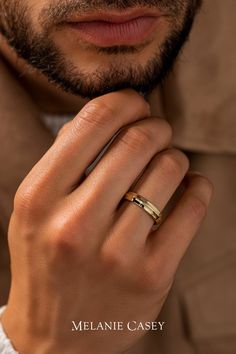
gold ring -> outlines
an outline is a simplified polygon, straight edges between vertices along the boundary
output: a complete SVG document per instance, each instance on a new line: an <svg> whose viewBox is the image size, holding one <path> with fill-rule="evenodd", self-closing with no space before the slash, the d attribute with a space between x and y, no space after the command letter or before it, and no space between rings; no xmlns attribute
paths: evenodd
<svg viewBox="0 0 236 354"><path fill-rule="evenodd" d="M146 213L150 215L154 221L155 224L159 224L161 220L162 215L158 208L154 206L151 202L144 197L134 192L129 191L131 192L126 193L124 197L124 199L125 199L132 202L136 205L143 209Z"/></svg>

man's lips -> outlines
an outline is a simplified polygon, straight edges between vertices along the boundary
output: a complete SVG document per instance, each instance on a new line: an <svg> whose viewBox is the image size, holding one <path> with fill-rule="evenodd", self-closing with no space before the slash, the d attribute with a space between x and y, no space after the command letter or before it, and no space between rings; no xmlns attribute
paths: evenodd
<svg viewBox="0 0 236 354"><path fill-rule="evenodd" d="M150 11L152 10L143 9L139 8L131 11L125 11L117 13L118 12L103 12L91 13L86 15L78 16L71 17L68 21L69 22L85 22L98 21L102 21L114 23L124 23L139 17L145 16L146 17L158 17L162 16L162 14L160 10Z"/></svg>
<svg viewBox="0 0 236 354"><path fill-rule="evenodd" d="M139 10L128 13L119 14L111 13L100 13L87 15L79 18L71 19L65 23L77 32L80 38L97 45L98 46L105 47L117 45L132 45L140 43L148 37L152 33L160 19L162 18L160 12L142 11Z"/></svg>

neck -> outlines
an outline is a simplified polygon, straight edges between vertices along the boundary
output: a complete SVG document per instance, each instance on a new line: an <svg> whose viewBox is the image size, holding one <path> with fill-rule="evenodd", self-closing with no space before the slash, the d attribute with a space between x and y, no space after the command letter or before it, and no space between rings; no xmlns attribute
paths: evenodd
<svg viewBox="0 0 236 354"><path fill-rule="evenodd" d="M56 87L48 82L47 78L27 64L24 60L20 59L11 47L7 43L5 39L0 35L0 53L10 66L23 87L30 93L32 99L40 111L55 114L67 114L69 113L74 114L78 113L88 100L82 99L81 97L66 93L62 90Z"/></svg>

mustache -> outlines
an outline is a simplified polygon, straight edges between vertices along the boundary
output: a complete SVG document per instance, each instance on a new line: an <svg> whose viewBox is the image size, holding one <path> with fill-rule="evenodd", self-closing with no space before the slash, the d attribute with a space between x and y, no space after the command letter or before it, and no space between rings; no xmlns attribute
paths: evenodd
<svg viewBox="0 0 236 354"><path fill-rule="evenodd" d="M53 0L50 5L44 8L41 12L39 19L40 24L45 28L64 22L76 13L80 13L84 15L92 12L101 11L113 10L114 11L119 11L141 7L148 10L157 8L169 15L173 15L177 16L180 12L184 10L190 1L193 5L197 0L89 0L91 1L83 0Z"/></svg>

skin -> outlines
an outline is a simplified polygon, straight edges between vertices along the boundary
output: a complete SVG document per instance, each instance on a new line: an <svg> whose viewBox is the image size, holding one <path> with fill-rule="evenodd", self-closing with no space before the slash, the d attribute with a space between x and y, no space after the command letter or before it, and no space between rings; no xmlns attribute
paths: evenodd
<svg viewBox="0 0 236 354"><path fill-rule="evenodd" d="M14 199L14 205L8 233L11 258L12 284L7 309L2 317L3 326L18 351L23 354L80 354L107 353L112 354L131 353L144 333L138 332L83 332L79 335L72 335L71 320L98 321L152 321L157 318L170 289L178 266L191 241L205 217L212 193L212 185L204 176L189 172L189 161L182 152L171 147L172 129L166 121L152 116L149 104L133 89L125 89L99 96L85 104L72 121L63 127L55 141L20 184ZM122 198L130 188L148 199L162 211L182 182L183 192L172 211L156 231L152 231L153 219L142 210ZM51 92L53 97L63 97L68 106L73 100L74 108L82 102L62 92L57 96L58 88L46 82L41 73L32 71L21 83L24 90L35 82L41 90L39 96L32 94L38 109L43 107L43 97ZM104 146L119 129L122 129L94 170L85 179L84 172ZM16 55L2 37L2 52L16 71L28 66L26 62L14 59ZM45 1L32 1L32 15L39 12ZM137 59L142 62L152 51L151 46ZM162 27L168 33L170 28L168 20ZM95 59L101 60L99 54ZM52 106L56 106L56 98ZM157 40L164 40L157 36Z"/></svg>

